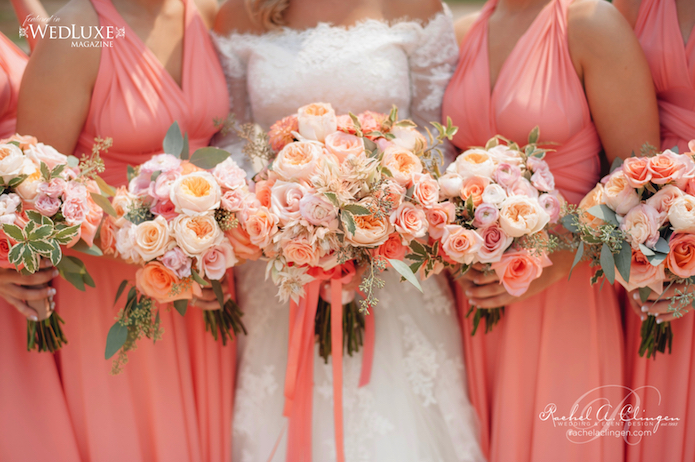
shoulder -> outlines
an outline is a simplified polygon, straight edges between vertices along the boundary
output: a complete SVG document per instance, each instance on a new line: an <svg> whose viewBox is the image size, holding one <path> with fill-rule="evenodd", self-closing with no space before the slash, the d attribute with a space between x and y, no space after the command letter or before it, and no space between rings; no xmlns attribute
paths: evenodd
<svg viewBox="0 0 695 462"><path fill-rule="evenodd" d="M638 18L639 11L641 4L642 0L614 0L613 4L623 15L627 20L632 27L634 28Z"/></svg>
<svg viewBox="0 0 695 462"><path fill-rule="evenodd" d="M219 9L214 24L214 32L219 35L225 36L235 31L243 33L261 33L265 32L263 28L253 20L249 13L246 0L227 0Z"/></svg>
<svg viewBox="0 0 695 462"><path fill-rule="evenodd" d="M570 50L581 55L617 51L636 40L634 33L626 19L612 4L602 0L578 0L571 4L568 10L568 38L570 45Z"/></svg>
<svg viewBox="0 0 695 462"><path fill-rule="evenodd" d="M455 30L457 38L457 42L461 45L464 39L472 27L480 16L480 12L477 12L464 16L455 22Z"/></svg>
<svg viewBox="0 0 695 462"><path fill-rule="evenodd" d="M193 0L201 17L207 28L209 29L213 26L218 8L218 2L215 0Z"/></svg>
<svg viewBox="0 0 695 462"><path fill-rule="evenodd" d="M412 20L418 20L426 22L439 13L443 11L443 5L441 0L387 0L384 3L388 18L391 20L402 18L406 18Z"/></svg>

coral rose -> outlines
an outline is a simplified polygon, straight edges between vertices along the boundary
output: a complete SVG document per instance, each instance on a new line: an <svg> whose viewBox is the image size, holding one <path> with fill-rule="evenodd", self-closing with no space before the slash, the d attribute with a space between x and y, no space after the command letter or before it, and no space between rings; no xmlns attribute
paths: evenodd
<svg viewBox="0 0 695 462"><path fill-rule="evenodd" d="M518 297L524 294L528 289L532 281L540 277L544 267L551 265L552 263L546 256L540 257L534 256L526 250L510 251L503 254L499 262L492 263L491 267L497 275L508 294Z"/></svg>
<svg viewBox="0 0 695 462"><path fill-rule="evenodd" d="M261 249L269 245L273 237L278 231L277 222L278 224L278 217L273 214L265 207L260 207L259 209L250 214L245 223L247 233L248 233L250 242Z"/></svg>
<svg viewBox="0 0 695 462"><path fill-rule="evenodd" d="M668 149L661 154L649 158L647 167L652 176L651 183L658 184L666 184L670 182L678 180L685 169L685 165L679 157L679 156Z"/></svg>
<svg viewBox="0 0 695 462"><path fill-rule="evenodd" d="M166 303L184 299L189 300L196 296L202 295L200 288L197 284L189 280L184 282L177 277L174 273L159 262L151 262L138 270L136 274L136 284L139 291L160 303Z"/></svg>
<svg viewBox="0 0 695 462"><path fill-rule="evenodd" d="M464 180L460 194L461 199L465 201L470 197L472 197L473 205L476 207L480 205L483 201L482 196L490 182L489 178L480 176L471 176Z"/></svg>
<svg viewBox="0 0 695 462"><path fill-rule="evenodd" d="M639 188L650 182L652 178L652 174L648 168L649 158L643 157L631 157L623 161L622 170L629 185L633 188Z"/></svg>
<svg viewBox="0 0 695 462"><path fill-rule="evenodd" d="M251 242L249 234L240 226L237 226L225 232L225 235L231 244L238 259L249 260L256 261L262 256L262 250Z"/></svg>
<svg viewBox="0 0 695 462"><path fill-rule="evenodd" d="M672 273L681 278L689 278L695 275L695 235L691 234L674 233L671 237L670 242L670 251L666 260L666 266Z"/></svg>
<svg viewBox="0 0 695 462"><path fill-rule="evenodd" d="M603 220L589 213L588 210L597 205L605 204L604 189L602 184L597 184L592 191L589 192L579 203L578 208L581 212L579 218L581 222L595 229L604 224Z"/></svg>
<svg viewBox="0 0 695 462"><path fill-rule="evenodd" d="M440 239L443 235L445 226L454 222L456 214L456 206L452 203L447 201L436 205L428 209L425 209L425 213L429 224L428 231L429 235L434 239Z"/></svg>
<svg viewBox="0 0 695 462"><path fill-rule="evenodd" d="M616 281L620 283L627 291L632 291L640 288L649 287L658 294L663 293L663 283L666 278L665 273L665 267L664 262L657 266L653 266L647 259L640 250L632 248L632 253L630 273L630 281L626 282L622 277L618 271L615 275Z"/></svg>
<svg viewBox="0 0 695 462"><path fill-rule="evenodd" d="M421 173L413 175L413 197L425 208L431 207L438 203L439 199L439 183L428 173L425 174Z"/></svg>
<svg viewBox="0 0 695 462"><path fill-rule="evenodd" d="M412 152L397 146L393 146L385 150L381 165L389 170L393 176L393 179L401 185L405 187L411 186L414 174L422 173L423 168L421 160Z"/></svg>
<svg viewBox="0 0 695 462"><path fill-rule="evenodd" d="M412 239L422 237L427 233L428 227L428 222L424 210L410 202L404 202L391 214L390 219L391 224L395 227L396 231L401 234L404 244L409 243Z"/></svg>
<svg viewBox="0 0 695 462"><path fill-rule="evenodd" d="M402 261L405 257L408 248L402 244L400 236L396 233L392 233L388 238L384 244L383 244L376 250L375 254L386 259L390 259Z"/></svg>
<svg viewBox="0 0 695 462"><path fill-rule="evenodd" d="M483 243L481 236L475 231L466 229L458 225L447 225L444 229L442 240L442 249L450 259L458 263L469 264L473 262Z"/></svg>
<svg viewBox="0 0 695 462"><path fill-rule="evenodd" d="M291 239L283 239L281 242L282 251L283 255L288 262L293 263L299 266L318 266L319 262L319 250L304 237L295 237Z"/></svg>

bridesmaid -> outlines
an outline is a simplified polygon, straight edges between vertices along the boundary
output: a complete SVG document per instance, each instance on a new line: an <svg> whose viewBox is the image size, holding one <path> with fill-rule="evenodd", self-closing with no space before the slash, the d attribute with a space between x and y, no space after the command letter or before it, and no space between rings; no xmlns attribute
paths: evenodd
<svg viewBox="0 0 695 462"><path fill-rule="evenodd" d="M638 314L626 313L628 382L633 390L645 386L656 387L660 396L654 391L639 392L642 406L649 415L666 415L680 419L676 427L663 427L649 437L629 439L627 450L627 462L659 460L682 462L695 460L695 442L691 436L695 427L695 405L693 393L695 382L695 370L692 366L695 356L695 317L691 314L676 320L668 311L668 302L659 302L653 307L649 303L649 314L656 315L658 320L671 321L674 334L672 353L658 356L655 361L638 356L640 317L646 316L635 301ZM695 35L693 31L695 24L695 2L679 0L616 0L615 4L633 26L646 55L658 94L661 126L661 149L669 149L677 146L682 154L689 151L688 141L695 139Z"/></svg>
<svg viewBox="0 0 695 462"><path fill-rule="evenodd" d="M37 285L45 284L55 276L51 267L27 278L20 277L16 271L9 269L0 269L0 391L0 433L2 440L0 447L0 460L7 461L34 460L75 461L80 459L60 381L57 365L52 355L26 352L26 316L36 319L47 317L48 313L37 313L26 304L24 300L42 300L49 295L49 288L39 289L24 288L20 284ZM0 33L0 140L15 134L17 102L20 83L27 59L26 55L5 36ZM24 17L26 9L18 7L18 17ZM43 9L39 6L33 14L43 14Z"/></svg>
<svg viewBox="0 0 695 462"><path fill-rule="evenodd" d="M213 0L197 3L192 0L72 0L57 15L63 23L87 27L125 27L125 35L104 48L72 47L70 40L41 40L28 65L22 85L16 130L33 135L62 152L78 155L90 152L96 136L113 138L113 147L103 156L106 165L105 180L115 186L125 184L127 164L140 164L161 150L161 141L174 120L189 134L191 150L206 146L216 131L213 118L224 118L229 109L225 80L208 33L217 5ZM56 310L66 322L64 329L70 343L57 354L65 397L76 436L80 459L87 461L123 460L132 461L225 461L230 459L234 348L216 343L205 331L202 316L193 310L184 319L173 310L161 309L164 339L156 345L143 340L120 376L110 376L111 363L103 355L107 333L118 311L113 302L117 287L123 279L134 280L135 267L82 255L98 289L80 293L62 279L54 279ZM206 309L212 304L200 299L195 304Z"/></svg>
<svg viewBox="0 0 695 462"><path fill-rule="evenodd" d="M656 100L645 59L627 23L609 3L593 0L489 0L480 14L462 19L456 27L461 45L459 66L445 94L443 112L460 128L454 142L459 149L483 145L496 133L524 144L533 126L540 126L541 141L559 143L546 159L566 200L576 204L599 181L602 144L608 163L637 151L646 141L654 145L658 140L658 118ZM623 364L621 321L618 300L612 287L590 286L591 269L587 263L574 269L571 282L567 280L573 257L569 251L552 254L553 263L522 297L516 298L507 293L494 277L472 270L461 280L460 289L465 301L482 308L507 307L506 314L491 334L470 337L471 320L462 321L471 397L482 423L482 443L491 461L547 462L554 461L618 461L623 459L623 442L617 437L571 436L568 427L558 425L544 412L551 403L557 407L554 417L570 416L573 403L578 402L580 411L591 399L606 400L616 407L622 398ZM462 303L461 314L468 312L468 303Z"/></svg>

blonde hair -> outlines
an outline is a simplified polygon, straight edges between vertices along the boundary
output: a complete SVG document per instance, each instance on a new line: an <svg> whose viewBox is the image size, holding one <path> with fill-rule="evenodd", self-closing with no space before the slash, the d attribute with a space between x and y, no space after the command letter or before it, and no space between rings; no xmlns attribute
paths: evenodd
<svg viewBox="0 0 695 462"><path fill-rule="evenodd" d="M266 30L271 30L279 27L284 24L283 13L287 8L289 6L290 0L245 0L247 10L254 23L261 25Z"/></svg>

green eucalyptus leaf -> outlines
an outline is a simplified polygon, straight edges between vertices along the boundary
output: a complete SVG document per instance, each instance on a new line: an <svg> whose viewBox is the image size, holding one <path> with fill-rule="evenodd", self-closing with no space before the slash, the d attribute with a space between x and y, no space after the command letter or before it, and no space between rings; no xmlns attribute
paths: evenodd
<svg viewBox="0 0 695 462"><path fill-rule="evenodd" d="M212 147L208 147L202 148L194 152L190 159L190 161L193 165L206 170L212 169L220 163L226 160L230 155L230 153L220 149Z"/></svg>
<svg viewBox="0 0 695 462"><path fill-rule="evenodd" d="M576 225L574 216L570 214L563 216L560 220L563 226L569 231L574 234L575 234L579 232L579 227Z"/></svg>
<svg viewBox="0 0 695 462"><path fill-rule="evenodd" d="M128 280L123 280L119 286L117 290L115 298L114 305L117 304L118 301L128 284Z"/></svg>
<svg viewBox="0 0 695 462"><path fill-rule="evenodd" d="M190 151L188 133L184 134L183 142L183 146L181 152L180 158L183 160L188 160L190 156Z"/></svg>
<svg viewBox="0 0 695 462"><path fill-rule="evenodd" d="M623 164L623 159L619 157L616 157L611 166L610 171L611 173L622 166Z"/></svg>
<svg viewBox="0 0 695 462"><path fill-rule="evenodd" d="M658 252L653 255L649 256L646 257L649 262L652 266L658 266L662 264L667 257L669 255L662 253Z"/></svg>
<svg viewBox="0 0 695 462"><path fill-rule="evenodd" d="M89 273L85 271L81 276L83 280L84 284L92 288L95 288L95 283L93 279Z"/></svg>
<svg viewBox="0 0 695 462"><path fill-rule="evenodd" d="M173 302L174 307L178 313L182 316L185 316L188 306L188 300L182 299L184 300L177 300Z"/></svg>
<svg viewBox="0 0 695 462"><path fill-rule="evenodd" d="M651 249L646 246L647 245L641 244L639 246L640 251L647 257L654 256L655 254L655 252Z"/></svg>
<svg viewBox="0 0 695 462"><path fill-rule="evenodd" d="M89 255L98 256L103 256L103 252L96 245L88 246L84 240L80 239L76 245L72 247L72 249Z"/></svg>
<svg viewBox="0 0 695 462"><path fill-rule="evenodd" d="M348 211L343 211L341 214L342 219L345 226L349 234L353 236L356 231L356 226L355 224L353 215Z"/></svg>
<svg viewBox="0 0 695 462"><path fill-rule="evenodd" d="M619 253L614 256L615 260L615 265L619 272L625 282L629 282L631 265L632 252L630 244L626 241L623 241Z"/></svg>
<svg viewBox="0 0 695 462"><path fill-rule="evenodd" d="M105 359L107 360L114 356L124 345L128 336L128 328L117 321L110 329L107 336L105 351Z"/></svg>
<svg viewBox="0 0 695 462"><path fill-rule="evenodd" d="M363 206L356 204L348 204L350 205L345 205L343 208L344 211L347 211L356 216L368 216L372 214L372 212L367 208Z"/></svg>
<svg viewBox="0 0 695 462"><path fill-rule="evenodd" d="M606 222L615 226L618 226L619 224L617 220L616 213L612 210L605 204L600 204L590 208L587 212L595 217L603 220Z"/></svg>
<svg viewBox="0 0 695 462"><path fill-rule="evenodd" d="M162 147L165 153L172 155L176 157L180 157L183 147L183 137L181 131L177 122L175 121L170 127L167 132L163 141Z"/></svg>
<svg viewBox="0 0 695 462"><path fill-rule="evenodd" d="M600 263L604 273L609 283L613 284L615 280L615 263L614 258L609 246L605 242L602 246L600 256Z"/></svg>
<svg viewBox="0 0 695 462"><path fill-rule="evenodd" d="M652 289L648 287L641 287L643 288L639 288L639 291L640 299L642 303L646 303L648 299L649 296L651 295Z"/></svg>
<svg viewBox="0 0 695 462"><path fill-rule="evenodd" d="M70 283L77 289L83 292L86 290L84 282L82 275L78 273L68 272L64 272L61 276Z"/></svg>
<svg viewBox="0 0 695 462"><path fill-rule="evenodd" d="M660 253L668 254L670 251L670 247L668 242L662 237L660 237L657 242L654 248L654 250Z"/></svg>
<svg viewBox="0 0 695 462"><path fill-rule="evenodd" d="M106 213L114 218L118 218L118 215L111 203L106 197L96 193L90 193L91 197L98 206Z"/></svg>
<svg viewBox="0 0 695 462"><path fill-rule="evenodd" d="M568 280L571 278L572 272L575 267L581 260L583 256L584 252L584 243L580 242L575 255L568 278Z"/></svg>
<svg viewBox="0 0 695 462"><path fill-rule="evenodd" d="M422 293L422 289L419 282L414 273L408 265L402 261L393 259L389 259L388 261L395 270L409 282L414 286Z"/></svg>
<svg viewBox="0 0 695 462"><path fill-rule="evenodd" d="M72 155L68 155L70 156L67 156L67 165L72 168L75 168L79 166L79 159L76 157Z"/></svg>

